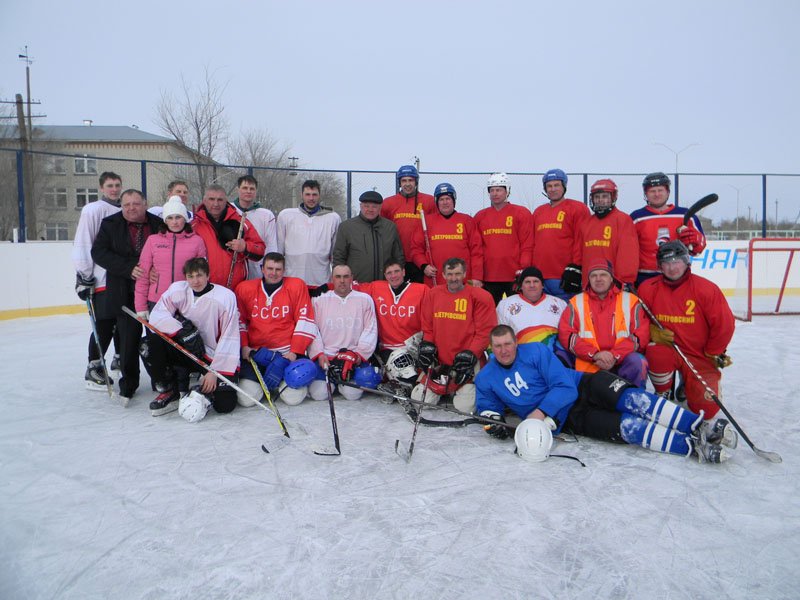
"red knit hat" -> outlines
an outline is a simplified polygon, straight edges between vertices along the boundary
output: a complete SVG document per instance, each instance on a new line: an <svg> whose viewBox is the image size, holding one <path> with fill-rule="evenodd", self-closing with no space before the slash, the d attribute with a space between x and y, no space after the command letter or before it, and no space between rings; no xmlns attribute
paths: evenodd
<svg viewBox="0 0 800 600"><path fill-rule="evenodd" d="M594 271L599 270L603 270L608 272L613 278L614 276L613 267L611 262L605 259L597 259L591 263L589 268L587 272L587 276L591 274Z"/></svg>

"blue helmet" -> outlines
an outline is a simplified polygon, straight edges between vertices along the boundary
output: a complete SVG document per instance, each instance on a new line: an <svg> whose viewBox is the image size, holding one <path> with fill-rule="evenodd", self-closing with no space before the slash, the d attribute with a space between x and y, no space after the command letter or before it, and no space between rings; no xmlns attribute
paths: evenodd
<svg viewBox="0 0 800 600"><path fill-rule="evenodd" d="M298 389L308 385L313 381L317 374L317 366L314 362L307 358L302 358L292 362L284 371L284 380L290 388Z"/></svg>
<svg viewBox="0 0 800 600"><path fill-rule="evenodd" d="M400 182L401 178L406 177L413 177L416 181L418 185L419 181L419 175L418 171L416 167L412 165L402 165L398 170L396 174L396 188L399 192L400 188Z"/></svg>
<svg viewBox="0 0 800 600"><path fill-rule="evenodd" d="M563 185L565 190L567 186L568 178L566 174L563 170L559 169L551 169L544 174L542 178L543 186L546 186L546 183L552 181L561 181Z"/></svg>
<svg viewBox="0 0 800 600"><path fill-rule="evenodd" d="M353 378L355 383L360 386L371 389L376 389L378 385L382 382L382 376L378 370L369 363L356 367Z"/></svg>
<svg viewBox="0 0 800 600"><path fill-rule="evenodd" d="M456 197L456 192L453 186L449 183L441 183L436 186L434 193L435 200L438 202L440 196L445 195L450 195L455 203Z"/></svg>

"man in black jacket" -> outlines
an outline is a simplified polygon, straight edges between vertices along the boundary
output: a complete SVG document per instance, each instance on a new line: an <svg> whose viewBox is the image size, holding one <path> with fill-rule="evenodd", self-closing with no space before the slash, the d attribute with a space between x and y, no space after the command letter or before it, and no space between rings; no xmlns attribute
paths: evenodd
<svg viewBox="0 0 800 600"><path fill-rule="evenodd" d="M146 211L147 203L141 191L130 189L121 194L121 211L103 219L91 252L93 260L107 270L107 284L106 291L109 310L115 315L117 330L120 336L120 357L121 377L119 383L120 396L131 398L138 387L140 375L138 346L142 331L142 325L122 312L122 305L134 309L134 292L136 279L150 276L138 266L141 250L148 236L157 232L162 220Z"/></svg>

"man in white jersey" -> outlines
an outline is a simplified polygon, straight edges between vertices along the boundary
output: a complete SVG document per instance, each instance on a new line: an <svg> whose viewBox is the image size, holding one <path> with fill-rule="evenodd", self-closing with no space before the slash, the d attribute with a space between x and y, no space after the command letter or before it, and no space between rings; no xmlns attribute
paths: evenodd
<svg viewBox="0 0 800 600"><path fill-rule="evenodd" d="M353 278L351 268L346 265L337 265L332 272L332 289L313 299L314 312L318 333L308 348L309 357L317 362L319 367L317 378L309 385L309 393L314 400L327 400L327 390L324 373L330 369L332 382L347 381L358 376L357 369L375 369L367 362L377 347L378 331L374 305L371 296L352 289ZM363 391L349 387L338 385L340 394L351 400L360 398Z"/></svg>
<svg viewBox="0 0 800 600"><path fill-rule="evenodd" d="M247 220L253 225L266 246L266 253L275 252L277 248L276 220L273 212L266 208L261 206L257 199L257 189L258 183L255 177L248 174L237 179L238 198L232 203L240 214L246 213ZM248 259L248 280L261 278L261 268L262 260Z"/></svg>
<svg viewBox="0 0 800 600"><path fill-rule="evenodd" d="M552 348L557 339L558 327L561 315L566 308L566 303L559 298L544 293L544 281L543 273L535 266L524 268L518 278L519 286L519 293L504 298L496 308L498 323L510 326L514 331L518 343L541 342Z"/></svg>
<svg viewBox="0 0 800 600"><path fill-rule="evenodd" d="M103 219L120 211L120 197L122 190L122 181L120 176L112 172L103 172L99 178L101 198L97 201L88 203L82 208L75 235L72 251L72 259L76 272L76 291L80 299L84 301L93 295L97 332L104 354L114 336L116 317L106 303L106 270L95 263L91 255L91 250L100 228ZM85 374L86 388L106 392L106 382L97 346L92 333L90 333L88 351L88 366ZM115 362L118 362L118 339L115 343Z"/></svg>
<svg viewBox="0 0 800 600"><path fill-rule="evenodd" d="M331 258L337 231L342 219L331 208L320 205L321 193L320 183L315 180L306 180L302 185L302 201L299 207L283 209L277 217L277 251L286 257L286 275L303 279L308 286L315 287L329 282Z"/></svg>

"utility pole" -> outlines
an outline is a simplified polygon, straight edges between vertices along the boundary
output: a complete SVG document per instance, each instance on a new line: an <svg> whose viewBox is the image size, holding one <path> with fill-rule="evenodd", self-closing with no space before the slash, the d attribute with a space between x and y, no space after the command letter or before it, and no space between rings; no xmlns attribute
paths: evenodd
<svg viewBox="0 0 800 600"><path fill-rule="evenodd" d="M27 113L28 135L28 139L32 140L32 122L31 99L30 72L30 66L33 62L28 52L28 48L26 44L24 54L19 54L17 58L24 60L26 67L26 77L27 99Z"/></svg>

